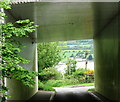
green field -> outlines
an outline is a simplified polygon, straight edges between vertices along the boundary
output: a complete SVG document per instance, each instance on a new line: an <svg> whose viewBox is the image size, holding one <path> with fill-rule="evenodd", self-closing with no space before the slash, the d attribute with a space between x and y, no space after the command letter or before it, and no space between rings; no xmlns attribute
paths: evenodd
<svg viewBox="0 0 120 102"><path fill-rule="evenodd" d="M94 45L93 47L93 41L91 40L77 40L73 41L69 41L63 42L64 48L63 46L63 51L65 54L66 58L71 57L84 58L86 52L87 50L88 55L92 55L93 58L94 56L94 47L93 49Z"/></svg>

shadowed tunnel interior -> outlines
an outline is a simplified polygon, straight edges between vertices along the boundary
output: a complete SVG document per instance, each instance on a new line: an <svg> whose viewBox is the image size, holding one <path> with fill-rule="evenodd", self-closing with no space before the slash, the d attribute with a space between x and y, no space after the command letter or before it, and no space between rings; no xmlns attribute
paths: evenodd
<svg viewBox="0 0 120 102"><path fill-rule="evenodd" d="M30 64L25 66L25 68L27 68L31 70L37 71L37 42L63 41L71 40L92 39L94 40L95 66L95 84L96 92L110 100L112 100L110 102L114 101L119 102L120 100L120 64L119 62L120 58L119 50L120 48L120 44L119 37L120 39L119 28L120 20L119 3L117 2L75 2L68 0L64 2L62 0L58 2L55 0L51 2L47 2L49 0L45 0L46 2L41 1L37 2L32 2L26 3L22 2L16 3L13 2L11 10L7 10L5 11L8 16L7 22L11 21L13 24L16 20L23 19L28 19L28 18L33 21L40 26L35 33L31 34L30 33L30 37L25 39L21 39L22 43L27 46L24 50L24 51L21 55L26 58L30 60L31 62ZM35 94L39 96L37 81L38 80L36 77L35 81L36 80L35 88L31 89L24 86L19 82L15 80L9 79L11 80L7 80L7 85L11 91L9 93L12 97L8 99L10 100L27 100L34 96ZM67 99L71 100L76 99L81 100L88 99L92 100L96 99L88 93L77 93L76 95L72 93L68 94L66 92L65 94L57 93L54 97L54 101L58 100ZM34 42L34 44L31 43ZM97 102L99 102L98 99Z"/></svg>
<svg viewBox="0 0 120 102"><path fill-rule="evenodd" d="M67 101L71 102L75 101L80 102L113 102L108 99L95 92L89 92L85 91L76 93L74 91L72 92L59 93L58 91L58 93L47 91L38 91L34 96L27 101L26 102L36 101L41 102L60 102Z"/></svg>
<svg viewBox="0 0 120 102"><path fill-rule="evenodd" d="M85 102L83 101L94 102L101 102L99 99L91 95L90 93L86 92L83 92L79 93L64 93L60 94L62 93L57 93L54 97L52 101L55 102L69 101L81 101Z"/></svg>

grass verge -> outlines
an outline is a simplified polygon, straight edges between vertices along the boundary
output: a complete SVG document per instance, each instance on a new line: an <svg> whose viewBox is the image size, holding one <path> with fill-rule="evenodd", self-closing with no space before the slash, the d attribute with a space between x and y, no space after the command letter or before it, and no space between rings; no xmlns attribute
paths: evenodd
<svg viewBox="0 0 120 102"><path fill-rule="evenodd" d="M63 85L60 87L69 86L85 86L94 85L94 83L88 83L78 84L79 83L75 84Z"/></svg>
<svg viewBox="0 0 120 102"><path fill-rule="evenodd" d="M92 89L88 89L88 91L95 91L95 88L90 88Z"/></svg>

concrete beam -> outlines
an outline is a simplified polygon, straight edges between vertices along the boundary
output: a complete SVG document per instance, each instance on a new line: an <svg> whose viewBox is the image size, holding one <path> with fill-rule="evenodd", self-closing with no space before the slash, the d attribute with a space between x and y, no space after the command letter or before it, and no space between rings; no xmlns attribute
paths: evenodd
<svg viewBox="0 0 120 102"><path fill-rule="evenodd" d="M34 21L37 24L41 26L37 29L37 35L32 34L32 38L37 40L39 42L48 41L71 40L90 39L95 38L93 37L98 35L96 34L101 31L108 22L111 22L111 19L118 14L118 3L116 2L100 2L102 3L94 2L50 2L31 2L33 3L28 3L18 4L12 5L12 9L8 11L16 18L19 19L24 19L28 18Z"/></svg>

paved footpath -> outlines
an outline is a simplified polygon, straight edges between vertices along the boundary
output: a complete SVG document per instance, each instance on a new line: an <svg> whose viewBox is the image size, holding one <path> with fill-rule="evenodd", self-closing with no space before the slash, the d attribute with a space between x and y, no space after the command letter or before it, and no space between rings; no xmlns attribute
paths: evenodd
<svg viewBox="0 0 120 102"><path fill-rule="evenodd" d="M84 87L78 86L73 86L69 87L57 87L53 88L57 91L56 92L48 91L38 91L32 98L27 101L28 102L112 102L107 100L103 101L103 99L104 99L102 95L102 97L98 95L93 94L92 92L88 92L87 90L91 88L94 88L94 86L88 86Z"/></svg>
<svg viewBox="0 0 120 102"><path fill-rule="evenodd" d="M53 88L57 91L55 92L62 93L70 93L68 92L78 93L86 91L89 89L94 88L94 86L68 86L66 87L55 87Z"/></svg>
<svg viewBox="0 0 120 102"><path fill-rule="evenodd" d="M89 90L87 89L94 88L94 86L80 87L81 86L77 87L79 86L74 86L72 87L62 87L54 88L56 91L56 93L52 100L52 102L61 102L65 101L72 102L102 102L100 99L94 96L86 90Z"/></svg>

